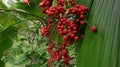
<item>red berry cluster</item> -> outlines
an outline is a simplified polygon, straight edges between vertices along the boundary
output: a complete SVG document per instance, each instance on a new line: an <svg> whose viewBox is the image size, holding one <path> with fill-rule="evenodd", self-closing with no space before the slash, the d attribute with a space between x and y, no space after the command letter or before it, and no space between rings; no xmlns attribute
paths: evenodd
<svg viewBox="0 0 120 67"><path fill-rule="evenodd" d="M69 2L71 5L75 5L75 0L69 0Z"/></svg>
<svg viewBox="0 0 120 67"><path fill-rule="evenodd" d="M47 49L48 52L51 52L55 46L55 44L54 43L50 43Z"/></svg>
<svg viewBox="0 0 120 67"><path fill-rule="evenodd" d="M55 47L55 44L51 43L48 48L47 50L50 54L50 59L48 61L49 65L52 66L53 66L54 61L59 61L63 58L64 59L64 63L67 65L69 65L70 59L70 55L68 53L68 49L64 47L66 46L62 46L60 47L56 50L52 49Z"/></svg>
<svg viewBox="0 0 120 67"><path fill-rule="evenodd" d="M63 44L59 47L55 46L58 44L54 44L54 41L51 42L53 43L50 43L47 50L50 55L50 59L48 61L49 65L52 66L55 60L56 61L60 61L64 60L64 62L67 66L68 65L70 64L70 56L68 51L68 47L72 44L73 44L73 42L79 39L79 37L83 38L85 36L79 31L83 28L81 28L86 22L84 21L85 15L88 10L87 6L86 6L75 4L75 1L73 0L56 0L58 1L58 5L54 6L55 5L52 5L53 0L42 0L42 1L39 5L41 8L42 6L42 12L46 14L49 18L47 19L48 21L48 26L44 26L40 31L43 36L49 36L49 34L48 34L51 30L53 26L53 22L57 24L57 29L61 38L62 38L62 43L60 44ZM66 7L68 6L65 4L70 4L73 6L69 8L67 12ZM98 29L95 26L90 29L94 32ZM80 36L79 34L80 32Z"/></svg>
<svg viewBox="0 0 120 67"><path fill-rule="evenodd" d="M77 5L74 7L70 8L70 9L69 13L74 14L83 15L87 12L88 8L87 6Z"/></svg>
<svg viewBox="0 0 120 67"><path fill-rule="evenodd" d="M50 28L51 27L50 23L48 26L45 26L42 28L40 30L42 36L47 36Z"/></svg>
<svg viewBox="0 0 120 67"><path fill-rule="evenodd" d="M39 7L42 7L42 12L44 12L45 14L45 12L48 8L52 6L53 0L43 0L41 1L43 2L39 3Z"/></svg>
<svg viewBox="0 0 120 67"><path fill-rule="evenodd" d="M64 7L60 6L51 6L47 11L46 9L46 13L48 16L52 16L59 17L60 14L64 15L66 10L65 9Z"/></svg>
<svg viewBox="0 0 120 67"><path fill-rule="evenodd" d="M65 0L58 0L58 5L60 6L64 6L65 4Z"/></svg>
<svg viewBox="0 0 120 67"><path fill-rule="evenodd" d="M50 34L52 30L54 26L53 26L54 24L52 23L58 24L56 25L60 38L61 36L62 40L60 47L55 46L58 45L53 42L55 41L50 42L49 47L48 45L47 51L50 55L50 59L48 61L49 65L52 66L55 60L56 61L63 61L64 59L64 63L67 65L71 64L70 63L70 58L71 58L69 54L68 47L74 43L74 41L78 40L80 38L78 37L83 38L84 38L84 32L82 32L83 28L80 28L86 23L88 23L85 20L85 15L88 10L88 7L83 5L79 5L75 3L75 0L56 0L58 1L56 6L52 3L54 3L53 1L55 0L43 0L41 1L43 2L39 3L39 7L42 7L41 11L46 14L48 18L47 21L48 19L48 24L42 28L41 27L40 32L42 36L47 36L49 40L51 36L52 36L54 35L49 35L49 32ZM94 33L95 32L97 31L97 28L94 26L92 26L91 29ZM25 4L29 5L30 1L31 0L24 0L24 4ZM72 7L69 7L70 6Z"/></svg>
<svg viewBox="0 0 120 67"><path fill-rule="evenodd" d="M64 41L68 41L68 43L71 43L71 41L76 40L78 40L78 36L75 36L75 35L77 32L77 24L71 20L66 18L66 16L65 17L64 15L58 23L58 27L57 25L60 36L62 36L62 37Z"/></svg>

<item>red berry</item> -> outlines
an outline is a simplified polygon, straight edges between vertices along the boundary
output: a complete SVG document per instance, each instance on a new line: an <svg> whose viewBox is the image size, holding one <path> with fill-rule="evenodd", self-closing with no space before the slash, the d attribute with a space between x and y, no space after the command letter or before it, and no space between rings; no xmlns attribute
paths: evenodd
<svg viewBox="0 0 120 67"><path fill-rule="evenodd" d="M76 34L77 32L78 31L74 30L73 33Z"/></svg>
<svg viewBox="0 0 120 67"><path fill-rule="evenodd" d="M63 40L62 45L66 45L66 41L64 41Z"/></svg>
<svg viewBox="0 0 120 67"><path fill-rule="evenodd" d="M50 24L54 22L53 21L52 19L48 19L48 21Z"/></svg>
<svg viewBox="0 0 120 67"><path fill-rule="evenodd" d="M65 41L69 39L68 38L67 36L63 36L63 38Z"/></svg>
<svg viewBox="0 0 120 67"><path fill-rule="evenodd" d="M66 48L62 50L62 53L63 55L68 54L68 50Z"/></svg>
<svg viewBox="0 0 120 67"><path fill-rule="evenodd" d="M79 13L82 15L84 15L84 12L82 11Z"/></svg>
<svg viewBox="0 0 120 67"><path fill-rule="evenodd" d="M86 23L84 21L80 21L80 24L83 25Z"/></svg>
<svg viewBox="0 0 120 67"><path fill-rule="evenodd" d="M70 63L70 55L66 54L64 56L64 63L67 65L71 64Z"/></svg>
<svg viewBox="0 0 120 67"><path fill-rule="evenodd" d="M61 61L59 60L63 57L59 54L56 58L57 61Z"/></svg>
<svg viewBox="0 0 120 67"><path fill-rule="evenodd" d="M84 15L80 15L80 19L84 19Z"/></svg>
<svg viewBox="0 0 120 67"><path fill-rule="evenodd" d="M88 9L87 5L86 7L85 5L84 10L87 11Z"/></svg>
<svg viewBox="0 0 120 67"><path fill-rule="evenodd" d="M24 0L24 4L30 5L29 4L29 0Z"/></svg>
<svg viewBox="0 0 120 67"><path fill-rule="evenodd" d="M92 32L96 32L97 30L96 26L92 26L91 28Z"/></svg>
<svg viewBox="0 0 120 67"><path fill-rule="evenodd" d="M76 22L79 22L79 19L76 19Z"/></svg>
<svg viewBox="0 0 120 67"><path fill-rule="evenodd" d="M66 46L62 45L61 48L64 49L65 47Z"/></svg>
<svg viewBox="0 0 120 67"><path fill-rule="evenodd" d="M67 34L68 31L67 30L63 30L63 34Z"/></svg>
<svg viewBox="0 0 120 67"><path fill-rule="evenodd" d="M78 36L76 36L75 35L74 40L78 40Z"/></svg>
<svg viewBox="0 0 120 67"><path fill-rule="evenodd" d="M75 36L75 34L70 34L71 38L74 38Z"/></svg>

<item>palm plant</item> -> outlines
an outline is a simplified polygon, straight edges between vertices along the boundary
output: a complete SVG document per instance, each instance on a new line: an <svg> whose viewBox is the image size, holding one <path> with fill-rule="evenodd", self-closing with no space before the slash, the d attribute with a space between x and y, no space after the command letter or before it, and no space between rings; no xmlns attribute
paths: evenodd
<svg viewBox="0 0 120 67"><path fill-rule="evenodd" d="M120 25L120 10L119 6L120 0L76 0L77 3L84 5L86 5L88 8L89 9L86 16L87 22L90 25L86 26L85 31L84 39L80 39L74 43L74 46L70 47L70 49L72 53L71 54L75 55L76 55L76 63L77 67L118 67L120 66L119 55L120 51L119 47L120 41L120 35L119 37L120 29L119 31ZM33 55L37 57L40 55L39 50L38 47L40 47L41 43L45 45L43 50L45 50L48 43L46 38L43 39L41 35L39 35L39 31L38 30L48 23L47 22L45 19L47 19L44 14L39 11L41 10L38 6L39 2L41 2L41 0L31 0L31 2L29 5L25 5L23 2L18 0L15 4L14 2L10 5L9 9L3 2L4 1L0 1L0 58L2 58L4 54L5 55L4 51L8 50L12 45L17 43L20 42L19 44L23 43L23 41L28 42L27 44L37 44L37 46L33 46L29 48L32 49L32 48L36 49L36 47L38 50L34 50L38 55ZM96 26L98 30L95 33L91 32L91 25L95 25ZM54 39L56 43L59 39L58 37L58 33L54 33L53 41ZM34 53L33 50L31 51L29 51L24 52L27 54L24 55L30 55L30 59L32 55L33 57L32 53ZM0 61L0 66L3 67L4 67L4 63L1 59ZM48 60L48 56L46 54L46 52L43 52L43 53L40 57L44 55ZM75 54L74 53L74 51L72 52L72 49L74 49L75 47ZM35 60L39 58L35 58L31 60ZM75 67L74 63L71 67ZM56 5L56 0L54 4ZM44 61L42 62L46 64ZM39 67L40 65L36 66ZM75 61L74 59L73 63Z"/></svg>

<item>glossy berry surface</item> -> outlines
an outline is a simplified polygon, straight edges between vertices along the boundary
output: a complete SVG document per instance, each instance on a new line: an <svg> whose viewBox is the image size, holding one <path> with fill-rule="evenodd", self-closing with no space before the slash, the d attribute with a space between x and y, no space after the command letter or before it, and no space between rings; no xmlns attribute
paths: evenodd
<svg viewBox="0 0 120 67"><path fill-rule="evenodd" d="M91 28L92 32L96 32L97 30L96 26L92 26Z"/></svg>

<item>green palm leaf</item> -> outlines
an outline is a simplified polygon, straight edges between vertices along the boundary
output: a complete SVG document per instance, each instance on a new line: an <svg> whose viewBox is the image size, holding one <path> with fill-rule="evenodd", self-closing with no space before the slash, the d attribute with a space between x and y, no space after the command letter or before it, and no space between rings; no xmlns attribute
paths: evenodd
<svg viewBox="0 0 120 67"><path fill-rule="evenodd" d="M119 57L120 51L119 44L120 46L120 29L119 31L120 25L120 10L119 6L120 0L94 0L93 3L94 4L90 3L93 1L87 0L82 0L80 1L84 3L84 4L88 3L89 5L91 4L92 4L91 9L90 8L90 13L88 18L88 22L93 25L96 25L98 29L98 32L96 33L92 33L89 26L88 28L87 26L86 34L85 32L85 37L82 43L81 49L79 49L79 52L77 58L77 67L120 67L120 61Z"/></svg>

